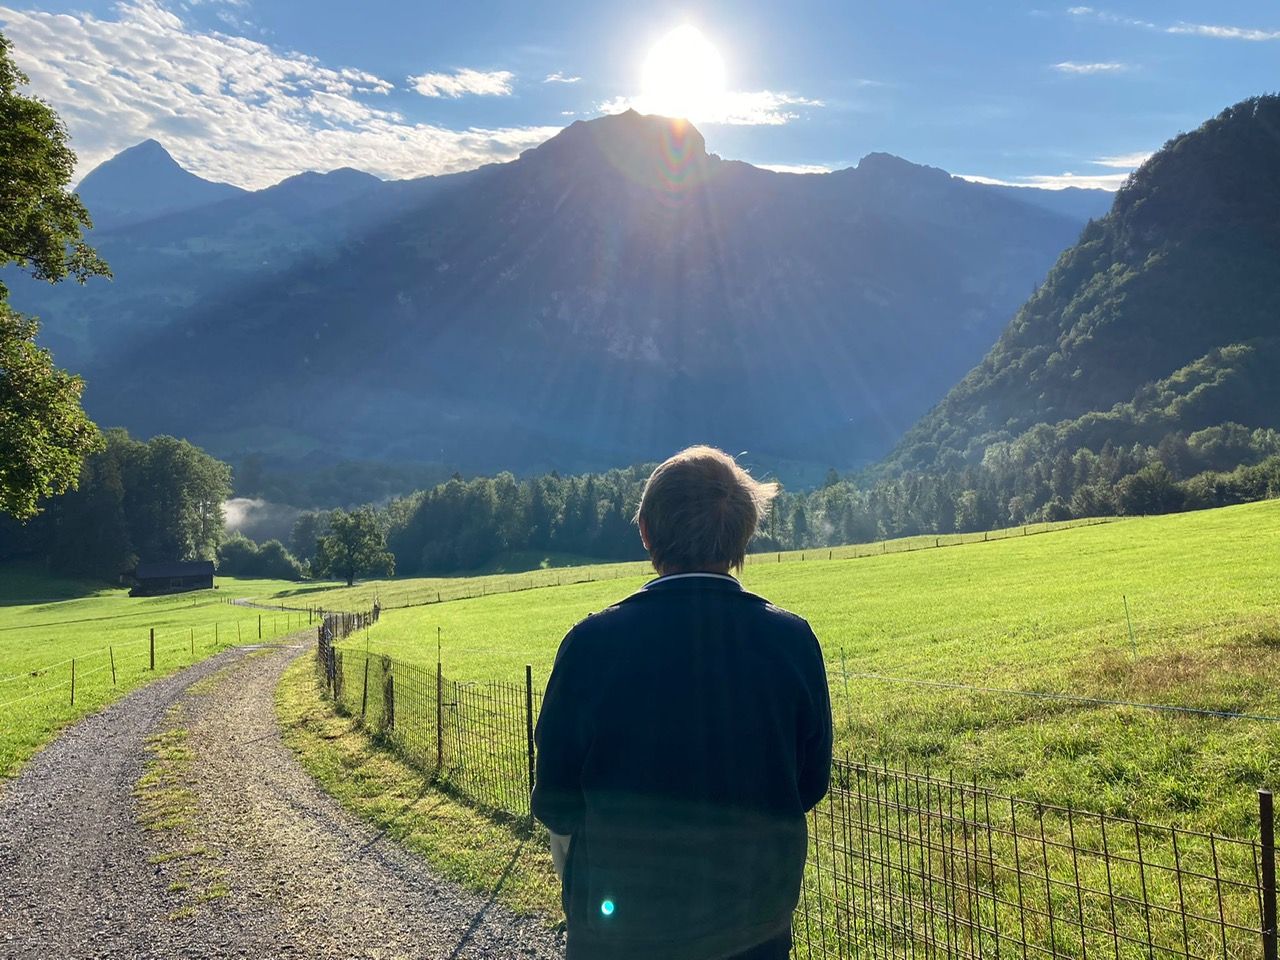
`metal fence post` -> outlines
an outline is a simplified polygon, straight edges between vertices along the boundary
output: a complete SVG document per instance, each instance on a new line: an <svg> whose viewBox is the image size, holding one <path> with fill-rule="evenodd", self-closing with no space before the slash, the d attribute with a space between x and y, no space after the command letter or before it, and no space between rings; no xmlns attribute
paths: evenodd
<svg viewBox="0 0 1280 960"><path fill-rule="evenodd" d="M149 647L150 653L150 670L155 671L155 645L154 628L150 628L150 643Z"/></svg>
<svg viewBox="0 0 1280 960"><path fill-rule="evenodd" d="M395 725L395 705L394 674L390 673L387 677L386 681L385 720L387 729L394 731Z"/></svg>
<svg viewBox="0 0 1280 960"><path fill-rule="evenodd" d="M369 663L369 656L366 650L365 660L362 692L361 713L361 718L364 719L366 715L368 685Z"/></svg>
<svg viewBox="0 0 1280 960"><path fill-rule="evenodd" d="M1277 902L1276 879L1276 854L1274 836L1273 796L1270 790L1258 789L1261 835L1262 877L1262 931L1264 960L1277 960Z"/></svg>
<svg viewBox="0 0 1280 960"><path fill-rule="evenodd" d="M526 664L526 723L528 770L528 783L530 794L532 794L535 782L535 752L532 684L532 665Z"/></svg>

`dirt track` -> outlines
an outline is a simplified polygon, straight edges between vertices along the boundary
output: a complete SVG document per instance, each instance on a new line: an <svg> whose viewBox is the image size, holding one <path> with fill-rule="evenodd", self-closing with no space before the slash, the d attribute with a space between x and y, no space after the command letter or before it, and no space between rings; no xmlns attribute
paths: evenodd
<svg viewBox="0 0 1280 960"><path fill-rule="evenodd" d="M424 862L347 814L304 772L280 738L272 696L282 670L304 648L290 645L255 657L235 649L136 692L77 725L48 747L0 794L0 958L294 957L299 958L559 958L563 951L553 933L436 877ZM133 795L149 755L172 746L165 787L149 801ZM182 823L172 830L147 830L138 820L172 814Z"/></svg>

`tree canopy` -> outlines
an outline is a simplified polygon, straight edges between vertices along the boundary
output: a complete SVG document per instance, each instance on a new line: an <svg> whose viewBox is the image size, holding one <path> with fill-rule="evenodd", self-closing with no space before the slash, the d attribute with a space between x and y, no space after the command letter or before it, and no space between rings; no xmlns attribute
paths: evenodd
<svg viewBox="0 0 1280 960"><path fill-rule="evenodd" d="M77 159L67 144L67 129L57 114L43 100L19 92L28 81L12 60L10 42L0 34L0 266L13 264L39 279L53 283L70 277L81 283L93 275L109 276L108 268L82 238L82 230L93 226L84 205L68 189ZM63 492L76 484L83 458L102 447L102 439L79 405L83 382L54 366L50 352L35 345L38 323L13 312L7 305L7 289L0 283L0 511L24 521L39 512L40 498Z"/></svg>
<svg viewBox="0 0 1280 960"><path fill-rule="evenodd" d="M386 550L385 532L372 508L363 507L347 513L339 509L332 511L329 518L329 532L318 540L312 569L315 574L335 576L346 580L349 587L357 576L374 573L389 575L394 573L395 557Z"/></svg>

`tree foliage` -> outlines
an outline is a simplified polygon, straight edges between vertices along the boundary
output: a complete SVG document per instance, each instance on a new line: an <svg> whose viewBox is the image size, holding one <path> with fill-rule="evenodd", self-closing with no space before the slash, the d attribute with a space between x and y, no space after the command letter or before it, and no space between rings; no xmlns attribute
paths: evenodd
<svg viewBox="0 0 1280 960"><path fill-rule="evenodd" d="M104 449L86 458L80 468L77 489L49 502L47 509L24 526L12 521L0 524L0 558L22 558L46 565L53 572L111 579L138 562L214 558L225 531L222 504L230 490L230 467L184 441L162 435L144 443L133 439L122 428L106 431Z"/></svg>
<svg viewBox="0 0 1280 960"><path fill-rule="evenodd" d="M77 197L67 191L75 166L75 156L67 144L67 130L58 115L42 100L19 91L28 81L12 60L10 41L0 35L0 265L14 264L38 279L53 283L70 277L81 283L92 275L110 275L106 266L83 240L82 230L91 227L90 217ZM7 289L0 283L0 511L24 521L38 513L41 498L63 492L75 484L83 458L101 447L101 438L80 407L81 380L55 367L49 352L34 345L38 324L11 311L7 304Z"/></svg>
<svg viewBox="0 0 1280 960"><path fill-rule="evenodd" d="M386 550L386 535L372 507L362 507L348 513L340 509L332 511L329 517L329 532L318 540L312 567L313 573L343 578L350 587L357 576L376 574L392 575L395 569L395 557Z"/></svg>
<svg viewBox="0 0 1280 960"><path fill-rule="evenodd" d="M63 492L75 484L83 457L101 448L102 438L79 404L84 381L55 367L50 352L34 344L38 323L14 312L0 298L0 510L24 521L38 513L40 499Z"/></svg>
<svg viewBox="0 0 1280 960"><path fill-rule="evenodd" d="M260 545L238 533L227 538L218 548L217 570L220 575L248 578L291 580L301 580L303 575L303 567L279 540L269 540Z"/></svg>

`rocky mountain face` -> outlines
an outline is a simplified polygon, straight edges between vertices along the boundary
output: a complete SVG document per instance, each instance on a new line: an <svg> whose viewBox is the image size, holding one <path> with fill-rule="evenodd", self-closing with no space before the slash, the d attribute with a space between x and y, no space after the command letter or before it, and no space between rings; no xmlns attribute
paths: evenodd
<svg viewBox="0 0 1280 960"><path fill-rule="evenodd" d="M275 187L93 234L93 241L115 270L116 282L69 291L13 289L17 307L40 315L59 362L84 369L90 415L140 434L174 432L232 459L254 450L274 458L341 457L451 463L473 470L588 469L659 457L681 443L705 441L767 457L847 468L881 455L982 356L1017 307L1085 223L1022 199L881 153L825 177L778 174L708 154L701 133L686 123L630 113L577 123L511 163L446 177L386 184L353 171L298 176Z"/></svg>
<svg viewBox="0 0 1280 960"><path fill-rule="evenodd" d="M1016 315L987 356L898 445L888 459L888 468L936 471L981 460L993 443L1020 442L1048 455L1084 447L1097 451L1104 444L1156 444L1229 423L1252 429L1280 429L1280 217L1280 96L1263 96L1238 103L1193 132L1175 138L1138 170L1116 196L1111 213L1087 227L1078 244L1065 251L1043 285Z"/></svg>

